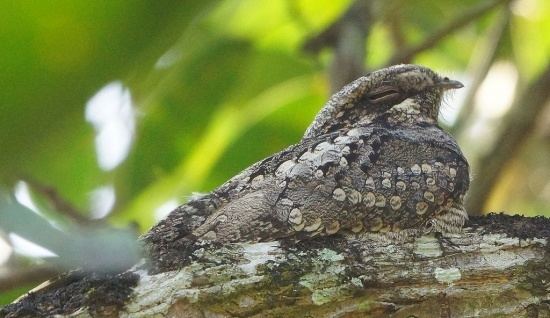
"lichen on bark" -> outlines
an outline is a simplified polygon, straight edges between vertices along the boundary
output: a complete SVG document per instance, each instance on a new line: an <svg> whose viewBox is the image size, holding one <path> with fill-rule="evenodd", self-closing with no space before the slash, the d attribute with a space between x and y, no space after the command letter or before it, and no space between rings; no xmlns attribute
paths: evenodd
<svg viewBox="0 0 550 318"><path fill-rule="evenodd" d="M127 272L135 277L136 285L127 287L128 295L121 306L110 307L112 316L127 317L360 317L430 317L434 316L451 317L543 317L550 314L550 274L549 219L492 215L473 219L463 233L443 237L427 236L404 242L377 239L363 235L336 236L290 244L271 242L251 244L228 244L222 247L208 246L198 252L196 261L177 270L150 275L142 264ZM44 301L45 291L38 290L33 298L28 296L21 302L10 305L2 311L3 317L24 317L21 304L27 309L43 310L48 303ZM106 316L93 307L85 304L80 308L57 312L63 317ZM72 292L88 295L114 282L106 277L105 285L95 285L93 289ZM71 284L48 290L61 294Z"/></svg>

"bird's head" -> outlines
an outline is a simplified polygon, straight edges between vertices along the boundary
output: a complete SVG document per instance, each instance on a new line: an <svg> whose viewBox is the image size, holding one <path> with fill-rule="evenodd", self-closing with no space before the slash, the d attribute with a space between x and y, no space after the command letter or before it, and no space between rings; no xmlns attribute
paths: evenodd
<svg viewBox="0 0 550 318"><path fill-rule="evenodd" d="M305 138L332 132L342 128L349 128L378 121L394 124L436 123L442 98L445 91L463 87L461 83L439 75L433 71L423 66L405 64L403 65L396 65L372 72L354 81L332 96L330 100L318 114L313 123L306 132Z"/></svg>

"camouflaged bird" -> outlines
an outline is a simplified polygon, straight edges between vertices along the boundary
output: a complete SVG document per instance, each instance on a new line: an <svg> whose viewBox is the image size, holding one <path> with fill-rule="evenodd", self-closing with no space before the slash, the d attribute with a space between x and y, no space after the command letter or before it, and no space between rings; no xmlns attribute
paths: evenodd
<svg viewBox="0 0 550 318"><path fill-rule="evenodd" d="M469 184L469 167L455 140L438 126L437 119L443 94L448 90L463 87L461 83L441 76L427 68L415 65L396 65L373 72L356 80L334 95L318 114L300 142L251 166L209 194L195 198L175 210L165 219L155 226L143 237L156 270L162 271L181 267L188 258L193 244L206 241L218 243L267 241L288 238L296 241L344 232L355 233L368 232L393 233L403 237L430 232L459 232L468 216L462 203Z"/></svg>

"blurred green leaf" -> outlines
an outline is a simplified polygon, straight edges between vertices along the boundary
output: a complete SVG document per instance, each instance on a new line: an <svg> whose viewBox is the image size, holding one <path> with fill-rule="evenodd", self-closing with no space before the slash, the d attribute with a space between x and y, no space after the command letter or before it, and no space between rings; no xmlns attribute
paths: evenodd
<svg viewBox="0 0 550 318"><path fill-rule="evenodd" d="M514 4L512 12L517 15L513 21L511 30L513 41L513 48L521 75L527 79L531 79L538 75L546 66L550 59L550 38L547 31L550 30L550 2L541 0L533 0L531 1L520 1Z"/></svg>
<svg viewBox="0 0 550 318"><path fill-rule="evenodd" d="M196 14L209 6L208 1L182 3L177 5L169 1L120 1L84 2L65 1L43 2L8 1L2 3L0 11L0 73L2 114L0 118L0 148L5 155L0 156L0 176L4 184L10 184L23 175L31 175L46 184L55 185L61 193L81 208L88 203L87 193L104 179L94 161L93 134L89 126L83 119L86 100L103 85L115 79L126 78L138 62L150 66L155 60L176 38L178 33L174 31L189 24Z"/></svg>
<svg viewBox="0 0 550 318"><path fill-rule="evenodd" d="M0 231L7 234L13 233L45 248L59 256L48 259L48 261L64 269L81 268L85 270L115 272L129 268L139 259L140 254L136 237L131 231L117 229L105 226L85 226L67 223L63 224L50 222L42 216L23 206L14 200L6 199L4 195L0 193Z"/></svg>
<svg viewBox="0 0 550 318"><path fill-rule="evenodd" d="M155 211L167 201L183 202L192 191L209 191L252 163L296 142L327 98L328 90L324 72L331 60L332 51L329 47L316 56L306 55L302 50L303 42L314 37L340 19L353 0L278 0L270 1L238 0L181 2L141 0L83 1L56 0L48 2L7 1L0 4L0 106L0 182L10 190L18 179L27 178L51 187L86 217L91 209L91 192L100 186L113 184L116 194L114 213L106 219L125 227L135 220L142 231L153 224ZM442 25L480 2L476 0L459 1L391 0L373 2L372 26L366 46L366 65L369 70L383 66L397 51L422 42ZM84 117L85 104L99 89L114 81L121 81L130 91L138 114L133 146L126 160L113 171L103 171L98 166L94 130ZM511 3L511 23L498 48L497 59L515 62L523 86L547 64L550 51L550 2L541 0L518 0ZM533 213L543 213L548 206L546 177L549 165L543 158L545 142L529 149L502 181L491 204L494 209L510 208ZM433 47L416 56L412 61L435 69L460 73L469 68L476 46L493 23L496 15L494 11L451 33ZM12 220L18 222L20 232L35 236L37 242L45 244L59 235L64 240L86 245L86 240L66 238L79 230L67 218L55 211L46 211L44 219L15 205L6 207ZM105 237L89 253L96 255L113 237L99 230L91 230L84 235ZM521 186L509 187L511 179L523 179ZM52 221L61 224L62 231L52 226ZM38 205L47 210L48 204Z"/></svg>
<svg viewBox="0 0 550 318"><path fill-rule="evenodd" d="M290 51L296 50L300 44L308 34L319 31L337 18L348 8L352 1L348 0L323 0L319 1L303 0L296 1L282 0L265 1L245 0L226 0L211 15L212 24L222 33L250 40L261 48Z"/></svg>
<svg viewBox="0 0 550 318"><path fill-rule="evenodd" d="M10 290L9 291L0 293L0 306L3 306L8 304L12 302L18 298L23 294L27 292L31 289L35 287L34 285L29 285L25 286L21 286L17 288Z"/></svg>

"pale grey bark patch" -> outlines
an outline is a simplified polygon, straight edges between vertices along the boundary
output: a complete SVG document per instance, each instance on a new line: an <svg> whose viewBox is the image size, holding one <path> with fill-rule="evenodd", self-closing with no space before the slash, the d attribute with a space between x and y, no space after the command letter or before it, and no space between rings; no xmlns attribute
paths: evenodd
<svg viewBox="0 0 550 318"><path fill-rule="evenodd" d="M319 238L288 247L277 242L228 244L220 248L206 247L197 253L197 260L179 270L152 275L137 267L131 272L140 278L121 308L106 307L102 313L100 304L96 303L93 311L85 306L58 317L89 317L93 316L128 317L278 317L345 317L349 316L390 317L547 317L550 313L550 270L549 219L493 215L476 219L461 234L449 234L443 237L426 236L406 241L397 241L374 235L350 234ZM26 317L15 314L18 304L12 304L0 313L6 317ZM46 304L32 303L27 296L27 306ZM81 290L82 295L90 294L91 290ZM61 286L55 292L62 292L66 287ZM39 297L42 291L37 291L34 297Z"/></svg>

